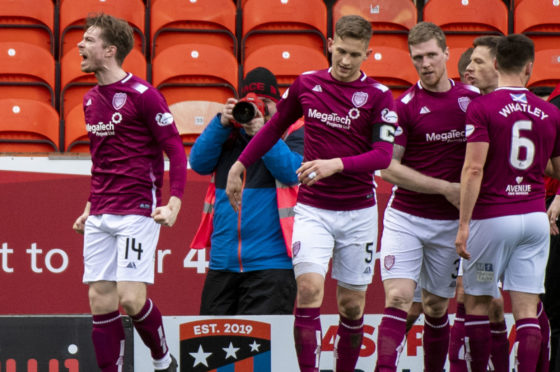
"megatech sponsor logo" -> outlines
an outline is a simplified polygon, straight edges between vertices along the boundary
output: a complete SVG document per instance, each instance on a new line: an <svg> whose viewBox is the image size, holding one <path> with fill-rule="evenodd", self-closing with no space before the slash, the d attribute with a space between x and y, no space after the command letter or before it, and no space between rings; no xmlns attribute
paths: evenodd
<svg viewBox="0 0 560 372"><path fill-rule="evenodd" d="M465 130L461 131L454 129L446 132L440 133L436 133L434 132L430 133L426 133L426 142L434 142L438 141L445 142L462 142L466 141Z"/></svg>
<svg viewBox="0 0 560 372"><path fill-rule="evenodd" d="M315 109L309 108L308 115L310 118L314 118L331 127L337 128L350 129L352 119L348 116L343 117L335 113L323 113Z"/></svg>
<svg viewBox="0 0 560 372"><path fill-rule="evenodd" d="M122 115L118 112L113 113L110 123L98 122L97 124L93 124L87 123L86 128L87 131L94 134L98 136L107 136L115 134L115 125L120 123L122 120Z"/></svg>

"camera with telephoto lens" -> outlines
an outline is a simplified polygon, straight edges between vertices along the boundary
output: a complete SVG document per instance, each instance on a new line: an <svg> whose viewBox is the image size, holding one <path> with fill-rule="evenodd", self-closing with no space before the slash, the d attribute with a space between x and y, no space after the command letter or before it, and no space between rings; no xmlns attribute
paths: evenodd
<svg viewBox="0 0 560 372"><path fill-rule="evenodd" d="M257 114L257 109L261 112L264 117L268 115L268 109L265 103L254 93L248 93L245 97L238 101L233 108L232 114L234 119L233 125L237 127L242 127L242 124L246 124L250 122Z"/></svg>

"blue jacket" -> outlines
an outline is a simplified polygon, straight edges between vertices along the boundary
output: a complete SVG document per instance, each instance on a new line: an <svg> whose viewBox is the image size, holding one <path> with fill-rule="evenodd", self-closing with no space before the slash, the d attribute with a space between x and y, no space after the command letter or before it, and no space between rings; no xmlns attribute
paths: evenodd
<svg viewBox="0 0 560 372"><path fill-rule="evenodd" d="M286 142L280 140L257 162L247 169L247 178L243 192L240 229L238 229L238 214L234 212L225 193L228 171L251 139L243 129L221 126L219 113L209 124L196 141L191 151L189 160L192 169L202 175L215 173L216 198L214 207L213 226L210 256L210 270L239 272L272 269L292 269L291 260L288 256L279 221L277 202L275 179L287 185L298 184L296 171L302 163L303 143L303 128L291 133Z"/></svg>

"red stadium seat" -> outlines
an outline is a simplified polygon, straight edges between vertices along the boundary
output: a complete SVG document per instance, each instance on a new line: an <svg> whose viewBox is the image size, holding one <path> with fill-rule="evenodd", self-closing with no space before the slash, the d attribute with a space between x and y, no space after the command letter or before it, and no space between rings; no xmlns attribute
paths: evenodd
<svg viewBox="0 0 560 372"><path fill-rule="evenodd" d="M333 34L336 22L342 16L354 14L359 15L368 20L372 25L374 32L370 45L372 46L390 46L408 50L407 38L408 32L417 22L417 8L411 0L378 0L369 2L361 0L338 0L334 5L332 10L333 14Z"/></svg>
<svg viewBox="0 0 560 372"><path fill-rule="evenodd" d="M194 43L213 45L221 47L237 56L236 19L236 5L230 0L199 0L195 1L173 0L158 0L151 8L151 24L152 58L159 52L172 45Z"/></svg>
<svg viewBox="0 0 560 372"><path fill-rule="evenodd" d="M2 118L0 121L0 152L42 152L58 152L59 124L59 117L57 112L51 105L33 100L15 98L13 99L0 99L0 114Z"/></svg>
<svg viewBox="0 0 560 372"><path fill-rule="evenodd" d="M426 4L423 11L423 17L424 21L433 22L442 28L446 34L447 44L450 48L467 48L471 46L474 39L479 36L492 34L497 35L508 35L508 8L502 0L429 0Z"/></svg>
<svg viewBox="0 0 560 372"><path fill-rule="evenodd" d="M390 88L395 98L404 92L404 91L417 82L418 78L415 68L413 66L409 53L402 50L403 49L381 46L379 47L374 47L372 53L362 65L362 70L369 76Z"/></svg>
<svg viewBox="0 0 560 372"><path fill-rule="evenodd" d="M182 101L204 100L223 103L230 97L237 97L236 86L238 82L238 63L233 55L222 48L210 45L196 44L180 44L165 49L154 58L153 65L153 85L160 90L170 105Z"/></svg>
<svg viewBox="0 0 560 372"><path fill-rule="evenodd" d="M54 3L50 0L0 0L0 42L12 41L16 41L34 44L47 50L54 55Z"/></svg>
<svg viewBox="0 0 560 372"><path fill-rule="evenodd" d="M537 51L535 53L535 60L532 74L528 83L528 88L533 88L539 86L547 86L554 87L560 83L560 45L558 49L548 49Z"/></svg>
<svg viewBox="0 0 560 372"><path fill-rule="evenodd" d="M173 115L175 122L183 141L187 155L190 153L190 149L198 137L217 113L221 113L223 108L224 104L210 101L184 101L175 103L170 106L170 110Z"/></svg>
<svg viewBox="0 0 560 372"><path fill-rule="evenodd" d="M308 71L324 69L329 67L329 63L325 55L315 49L299 45L291 45L281 44L279 45L271 45L262 47L258 49L248 57L243 66L244 74L257 67L264 67L270 70L276 77L281 92L285 91L285 88L289 87L295 78L304 72Z"/></svg>
<svg viewBox="0 0 560 372"><path fill-rule="evenodd" d="M55 63L53 55L45 48L23 42L0 42L0 99L5 98L21 98L37 100L49 104L54 107L55 103Z"/></svg>
<svg viewBox="0 0 560 372"><path fill-rule="evenodd" d="M90 13L103 12L119 18L127 20L135 32L135 47L145 54L146 49L145 44L144 26L145 22L145 6L142 0L81 0L77 1L67 0L62 0L60 7L60 50L59 55L61 58L81 41L83 36L83 27L86 16Z"/></svg>
<svg viewBox="0 0 560 372"><path fill-rule="evenodd" d="M523 2L517 5L514 12L514 33L522 33L530 37L535 42L535 51L546 49L555 49L559 48L560 42L560 3L556 0L523 0Z"/></svg>
<svg viewBox="0 0 560 372"><path fill-rule="evenodd" d="M82 106L78 105L73 107L64 119L65 152L90 153L89 145L90 143L86 129L84 112Z"/></svg>
<svg viewBox="0 0 560 372"><path fill-rule="evenodd" d="M241 43L241 63L252 53L261 47L276 44L291 44L302 45L313 48L326 54L327 43L326 38L327 12L325 3L321 0L308 0L304 1L290 0L247 0L242 9L243 13L243 37Z"/></svg>

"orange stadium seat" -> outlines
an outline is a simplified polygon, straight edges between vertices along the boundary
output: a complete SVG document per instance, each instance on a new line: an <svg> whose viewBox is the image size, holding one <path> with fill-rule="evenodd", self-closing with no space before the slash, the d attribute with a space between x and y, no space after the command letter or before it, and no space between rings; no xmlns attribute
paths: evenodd
<svg viewBox="0 0 560 372"><path fill-rule="evenodd" d="M535 60L532 73L528 85L529 88L540 86L547 86L554 87L560 83L560 46L556 49L548 49L537 51L535 53Z"/></svg>
<svg viewBox="0 0 560 372"><path fill-rule="evenodd" d="M217 113L221 113L224 105L223 103L207 101L184 101L175 103L170 106L170 110L173 115L175 122L183 141L187 155L190 153L190 149L198 137Z"/></svg>
<svg viewBox="0 0 560 372"><path fill-rule="evenodd" d="M560 42L560 3L556 0L525 0L514 8L514 33L522 33L530 37L535 42L535 50L551 49L555 49L559 48Z"/></svg>
<svg viewBox="0 0 560 372"><path fill-rule="evenodd" d="M508 35L508 8L502 0L429 0L424 7L423 14L423 20L435 23L443 29L446 35L447 41L447 45L451 48L467 48L471 46L474 39L479 36L492 34L497 35Z"/></svg>
<svg viewBox="0 0 560 372"><path fill-rule="evenodd" d="M35 45L22 42L0 42L0 99L5 98L23 98L41 101L54 107L55 103L55 61L53 55L46 49Z"/></svg>
<svg viewBox="0 0 560 372"><path fill-rule="evenodd" d="M264 67L270 70L276 76L279 87L282 93L292 83L294 79L302 73L307 71L324 69L329 67L329 63L325 55L318 50L305 46L280 44L278 45L272 45L264 46L254 51L246 60L243 66L244 74L257 67Z"/></svg>
<svg viewBox="0 0 560 372"><path fill-rule="evenodd" d="M47 50L54 55L54 5L52 0L0 0L0 42L11 41L19 41L37 45Z"/></svg>
<svg viewBox="0 0 560 372"><path fill-rule="evenodd" d="M334 5L332 9L333 15L333 34L336 22L342 16L354 14L359 15L368 20L372 25L374 33L370 44L373 46L385 46L398 47L408 51L407 37L408 32L417 22L417 8L411 0L374 0L370 1L356 0L338 0Z"/></svg>
<svg viewBox="0 0 560 372"><path fill-rule="evenodd" d="M172 45L194 43L213 45L222 47L237 56L236 19L236 5L230 0L199 0L195 1L173 0L158 0L151 8L151 24L152 58L160 51Z"/></svg>
<svg viewBox="0 0 560 372"><path fill-rule="evenodd" d="M2 118L0 121L0 152L57 152L59 148L57 144L59 135L59 116L55 109L50 105L45 103L27 99L14 98L12 99L0 99L0 114Z"/></svg>
<svg viewBox="0 0 560 372"><path fill-rule="evenodd" d="M276 44L294 44L307 46L327 54L326 30L327 20L327 12L325 3L321 0L308 0L304 1L292 0L247 0L242 9L243 15L243 35L241 43L241 62L260 47Z"/></svg>
<svg viewBox="0 0 560 372"><path fill-rule="evenodd" d="M90 142L88 136L85 125L85 118L83 108L80 104L73 107L64 119L64 124L65 152L89 153L89 146Z"/></svg>
<svg viewBox="0 0 560 372"><path fill-rule="evenodd" d="M96 84L96 80L93 74L82 72L80 66L81 58L77 46L64 55L61 61L61 88L60 111L64 118L74 106L82 104L83 95ZM139 50L133 49L123 62L123 69L143 79L146 79L147 73L147 64L145 58Z"/></svg>
<svg viewBox="0 0 560 372"><path fill-rule="evenodd" d="M233 55L222 48L210 45L196 44L180 44L165 49L154 58L153 65L153 85L161 91L169 105L182 101L203 100L223 103L230 97L237 97L236 86L238 82L238 64L236 59Z"/></svg>
<svg viewBox="0 0 560 372"><path fill-rule="evenodd" d="M390 88L395 98L404 92L404 91L417 82L418 78L415 68L413 66L409 53L398 48L394 48L383 46L378 47L374 47L372 53L362 65L362 70L369 76Z"/></svg>
<svg viewBox="0 0 560 372"><path fill-rule="evenodd" d="M77 45L81 40L83 36L83 27L86 17L89 13L102 12L127 20L135 32L135 47L145 54L145 46L146 44L144 31L145 17L145 6L142 0L81 0L77 1L67 0L61 0L60 9L60 49L59 56L62 58L66 53Z"/></svg>

